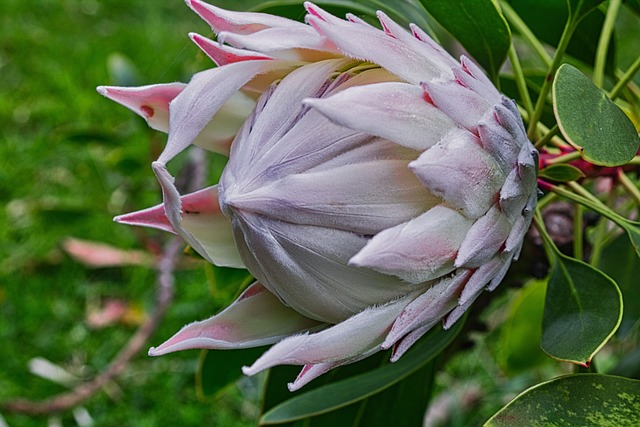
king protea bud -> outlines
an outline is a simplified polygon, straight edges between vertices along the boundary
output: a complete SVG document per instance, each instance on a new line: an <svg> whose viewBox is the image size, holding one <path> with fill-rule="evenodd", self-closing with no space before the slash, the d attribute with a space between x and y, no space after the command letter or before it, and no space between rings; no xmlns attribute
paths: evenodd
<svg viewBox="0 0 640 427"><path fill-rule="evenodd" d="M169 132L168 145L153 166L163 191L164 204L115 219L120 222L154 227L177 233L206 259L219 266L246 268L257 280L235 302L215 317L188 325L163 344L150 350L151 356L191 348L226 349L276 344L244 372L249 375L279 364L305 365L290 389L296 389L330 369L365 358L379 350L393 348L391 359L396 360L419 338L442 319L448 329L485 289L491 291L500 283L520 249L536 203L536 151L527 138L515 103L501 95L475 64L464 56L458 63L417 26L408 32L380 12L382 31L351 15L341 20L308 2L306 24L266 14L225 11L197 0L186 1L213 28L217 42L193 33L191 37L219 66L195 75L190 83L127 88L101 87L99 92L143 115L152 127ZM181 197L164 164L193 143L230 156L219 184Z"/></svg>

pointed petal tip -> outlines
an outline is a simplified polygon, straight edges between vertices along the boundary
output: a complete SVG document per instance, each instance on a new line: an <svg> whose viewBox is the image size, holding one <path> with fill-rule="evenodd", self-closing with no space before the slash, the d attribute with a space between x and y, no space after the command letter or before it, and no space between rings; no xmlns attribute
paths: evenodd
<svg viewBox="0 0 640 427"><path fill-rule="evenodd" d="M96 89L96 90L99 94L103 96L107 96L108 88L107 86L98 86Z"/></svg>
<svg viewBox="0 0 640 427"><path fill-rule="evenodd" d="M156 347L150 347L148 351L148 356L155 357L160 355L157 350Z"/></svg>
<svg viewBox="0 0 640 427"><path fill-rule="evenodd" d="M243 366L241 369L244 375L248 376L252 376L259 372L257 369L254 369L255 364L254 362L254 365L248 366Z"/></svg>

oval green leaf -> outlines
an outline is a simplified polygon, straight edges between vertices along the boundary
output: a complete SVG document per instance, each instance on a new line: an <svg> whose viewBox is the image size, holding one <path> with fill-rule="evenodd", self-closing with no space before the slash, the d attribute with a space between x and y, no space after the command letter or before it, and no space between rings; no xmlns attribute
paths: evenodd
<svg viewBox="0 0 640 427"><path fill-rule="evenodd" d="M394 363L385 365L369 372L326 385L296 396L276 406L264 414L260 420L260 425L278 424L295 421L322 414L353 404L376 394L396 384L414 373L424 366L438 354L452 341L462 328L463 322L459 321L450 329L445 331L440 328L432 330L398 361Z"/></svg>
<svg viewBox="0 0 640 427"><path fill-rule="evenodd" d="M593 356L613 334L620 324L622 316L622 295L616 283L602 272L583 262L557 253L553 260L545 300L541 346L548 355L558 360L588 366Z"/></svg>
<svg viewBox="0 0 640 427"><path fill-rule="evenodd" d="M580 151L584 159L595 164L605 166L617 166L626 164L634 157L640 145L640 140L633 124L623 111L601 90L594 85L588 77L571 65L563 64L558 70L553 85L553 94L554 112L560 128L567 141Z"/></svg>
<svg viewBox="0 0 640 427"><path fill-rule="evenodd" d="M619 377L597 374L578 374L558 378L532 387L519 395L485 423L485 427L544 426L563 426L567 427L580 426L618 427L640 425L640 381Z"/></svg>
<svg viewBox="0 0 640 427"><path fill-rule="evenodd" d="M558 182L567 182L574 181L581 178L585 177L584 173L579 169L574 166L567 164L557 164L546 167L539 171L539 177Z"/></svg>
<svg viewBox="0 0 640 427"><path fill-rule="evenodd" d="M497 76L500 68L505 59L511 43L511 35L510 30L504 18L492 0L420 0L425 9L457 40L458 40L473 57L487 72L492 77Z"/></svg>

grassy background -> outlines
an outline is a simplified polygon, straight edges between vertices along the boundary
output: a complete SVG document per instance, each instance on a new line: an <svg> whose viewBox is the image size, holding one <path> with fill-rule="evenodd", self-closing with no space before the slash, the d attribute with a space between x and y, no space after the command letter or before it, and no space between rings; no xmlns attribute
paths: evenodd
<svg viewBox="0 0 640 427"><path fill-rule="evenodd" d="M165 136L149 129L141 118L95 93L97 85L135 85L188 80L193 73L211 65L186 36L190 30L210 34L208 26L181 1L149 2L138 0L3 0L0 18L0 252L0 390L0 402L17 397L42 399L67 390L62 386L29 373L29 360L41 356L85 379L104 369L153 306L155 273L147 268L87 269L70 258L61 248L68 236L104 242L122 248L155 247L166 237L158 232L131 229L111 222L114 215L158 203L161 196L149 165L164 146ZM206 402L198 401L194 387L194 373L199 353L194 351L154 360L140 353L123 376L85 405L96 425L115 426L193 425L230 426L254 425L255 410L235 388L220 398ZM176 300L149 345L157 345L187 322L208 317L217 308L208 291L202 269L178 271ZM84 320L90 311L102 305L109 297L126 301L130 310L126 320L101 329L90 329ZM2 413L9 426L42 426L48 422L77 425L70 411L48 418Z"/></svg>

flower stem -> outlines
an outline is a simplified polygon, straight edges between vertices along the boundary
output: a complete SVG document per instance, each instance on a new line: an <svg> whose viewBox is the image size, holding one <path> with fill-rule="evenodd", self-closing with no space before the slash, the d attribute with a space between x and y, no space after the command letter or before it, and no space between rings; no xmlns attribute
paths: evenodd
<svg viewBox="0 0 640 427"><path fill-rule="evenodd" d="M558 135L559 131L559 127L556 123L549 131L545 133L543 137L538 140L535 144L535 147L539 149L540 148L546 146L551 140L554 136Z"/></svg>
<svg viewBox="0 0 640 427"><path fill-rule="evenodd" d="M555 74L560 65L566 49L573 33L577 25L577 21L574 17L570 17L564 29L552 61L543 84L538 98L535 107L533 114L529 121L528 135L530 139L535 139L536 130L536 126L542 115L544 107L546 103L548 94L551 89Z"/></svg>
<svg viewBox="0 0 640 427"><path fill-rule="evenodd" d="M508 52L508 56L513 69L514 75L515 80L520 97L528 116L530 117L533 111L533 106L526 82L522 67L513 44L511 44Z"/></svg>
<svg viewBox="0 0 640 427"><path fill-rule="evenodd" d="M590 264L597 267L603 250L605 246L605 242L607 237L607 231L609 223L609 219L602 217L598 222L594 229L592 247L593 248L591 253ZM616 196L614 191L609 194L609 199L608 203L612 203Z"/></svg>
<svg viewBox="0 0 640 427"><path fill-rule="evenodd" d="M573 232L573 255L575 259L583 260L583 212L584 208L580 205L575 205L574 217Z"/></svg>
<svg viewBox="0 0 640 427"><path fill-rule="evenodd" d="M542 44L516 12L513 9L508 2L502 1L500 4L502 10L505 17L509 22L509 23L527 42L532 48L539 58L544 62L545 66L550 67L552 63L552 60Z"/></svg>
<svg viewBox="0 0 640 427"><path fill-rule="evenodd" d="M613 99L617 98L622 90L631 80L634 76L640 69L640 55L629 68L616 84L609 94L609 98Z"/></svg>
<svg viewBox="0 0 640 427"><path fill-rule="evenodd" d="M580 152L576 151L569 153L550 159L546 161L547 165L566 163L579 159L581 157Z"/></svg>
<svg viewBox="0 0 640 427"><path fill-rule="evenodd" d="M596 53L593 77L593 81L596 86L602 88L604 81L604 73L607 54L616 19L622 0L611 0L609 5L604 23L601 31Z"/></svg>
<svg viewBox="0 0 640 427"><path fill-rule="evenodd" d="M638 188L624 172L622 169L618 169L618 173L616 177L617 177L618 181L625 189L628 193L635 201L640 206L640 191Z"/></svg>
<svg viewBox="0 0 640 427"><path fill-rule="evenodd" d="M539 181L541 187L546 190L553 192L558 195L580 204L592 210L613 221L617 224L623 227L628 227L628 221L623 217L616 213L594 196L579 185L575 183L567 183L571 188L578 191L581 194L577 194L562 187Z"/></svg>
<svg viewBox="0 0 640 427"><path fill-rule="evenodd" d="M559 250L553 241L547 230L539 208L536 208L536 211L534 215L533 222L534 225L540 234L543 242L543 247L550 263L554 263L557 256L560 252Z"/></svg>

